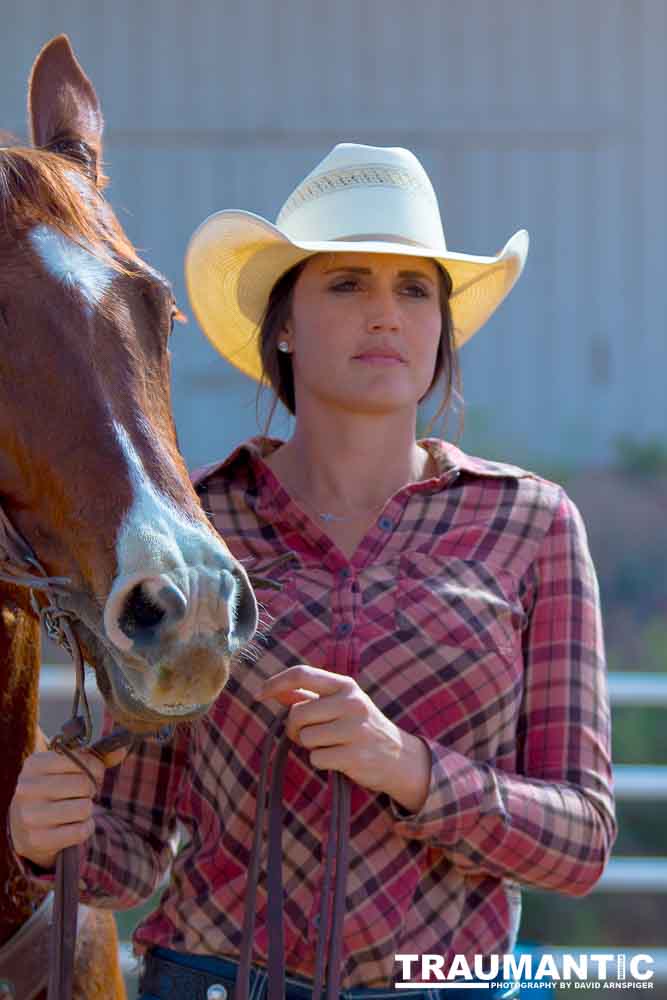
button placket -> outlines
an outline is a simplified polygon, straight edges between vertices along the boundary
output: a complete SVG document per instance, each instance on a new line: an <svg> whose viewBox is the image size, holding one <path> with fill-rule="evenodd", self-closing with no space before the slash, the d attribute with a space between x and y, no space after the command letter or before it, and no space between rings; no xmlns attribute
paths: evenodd
<svg viewBox="0 0 667 1000"><path fill-rule="evenodd" d="M342 640L347 638L353 633L356 603L354 572L350 566L343 566L334 571L334 581L336 585L332 588L331 607L332 618L331 629L334 639Z"/></svg>

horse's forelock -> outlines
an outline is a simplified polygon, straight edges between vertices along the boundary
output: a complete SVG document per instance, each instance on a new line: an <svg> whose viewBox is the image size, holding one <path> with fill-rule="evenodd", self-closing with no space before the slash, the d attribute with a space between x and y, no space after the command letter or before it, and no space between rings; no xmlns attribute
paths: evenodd
<svg viewBox="0 0 667 1000"><path fill-rule="evenodd" d="M128 274L134 274L139 263L136 251L117 222L109 205L76 162L45 150L11 145L0 148L0 220L4 229L10 231L40 224L54 227L74 242L97 254L104 262L117 271Z"/></svg>

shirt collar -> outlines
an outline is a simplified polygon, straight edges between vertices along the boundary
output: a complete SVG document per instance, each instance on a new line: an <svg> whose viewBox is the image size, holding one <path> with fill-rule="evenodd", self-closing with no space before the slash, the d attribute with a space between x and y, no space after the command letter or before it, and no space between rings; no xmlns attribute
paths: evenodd
<svg viewBox="0 0 667 1000"><path fill-rule="evenodd" d="M505 477L516 478L535 477L534 473L512 464L485 459L469 455L452 443L438 438L419 438L419 443L426 448L435 460L438 472L435 478L412 484L416 488L426 488L442 481L452 479L456 473L463 471L479 477ZM248 460L256 467L257 461L262 459L285 442L280 439L258 435L248 439L235 448L226 459L198 468L191 475L193 484L197 485L211 476L221 474L229 475L237 464L247 467Z"/></svg>
<svg viewBox="0 0 667 1000"><path fill-rule="evenodd" d="M474 456L468 454L452 443L436 438L425 438L420 441L435 458L442 473L454 468L479 476L519 478L534 477L534 473L513 464L486 459Z"/></svg>

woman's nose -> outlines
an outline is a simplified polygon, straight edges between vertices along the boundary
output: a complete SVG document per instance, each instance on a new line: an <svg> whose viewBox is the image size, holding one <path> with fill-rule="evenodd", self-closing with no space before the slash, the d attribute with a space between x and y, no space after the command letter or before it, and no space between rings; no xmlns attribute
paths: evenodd
<svg viewBox="0 0 667 1000"><path fill-rule="evenodd" d="M394 292L388 289L384 290L380 289L371 294L368 301L368 329L373 330L399 329L401 321L399 307Z"/></svg>

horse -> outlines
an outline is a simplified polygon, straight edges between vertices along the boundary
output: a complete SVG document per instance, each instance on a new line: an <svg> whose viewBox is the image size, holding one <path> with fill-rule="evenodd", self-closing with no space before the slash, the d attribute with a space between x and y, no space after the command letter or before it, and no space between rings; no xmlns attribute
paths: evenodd
<svg viewBox="0 0 667 1000"><path fill-rule="evenodd" d="M167 723L178 724L200 718L226 684L232 657L248 649L257 626L257 606L249 577L211 525L200 504L179 451L171 408L169 336L180 315L169 282L140 258L103 195L107 179L102 172L102 116L97 95L64 34L43 47L32 67L27 94L31 144L11 141L0 150L0 512L33 563L55 582L74 633L113 721L133 733L146 734ZM6 816L23 761L44 740L38 729L38 682L40 663L40 618L44 611L45 591L21 586L5 574L0 586L0 758L3 762L0 792L0 966L4 949L16 940L40 903L7 850ZM113 915L90 909L78 935L74 981L76 1000L124 998Z"/></svg>

